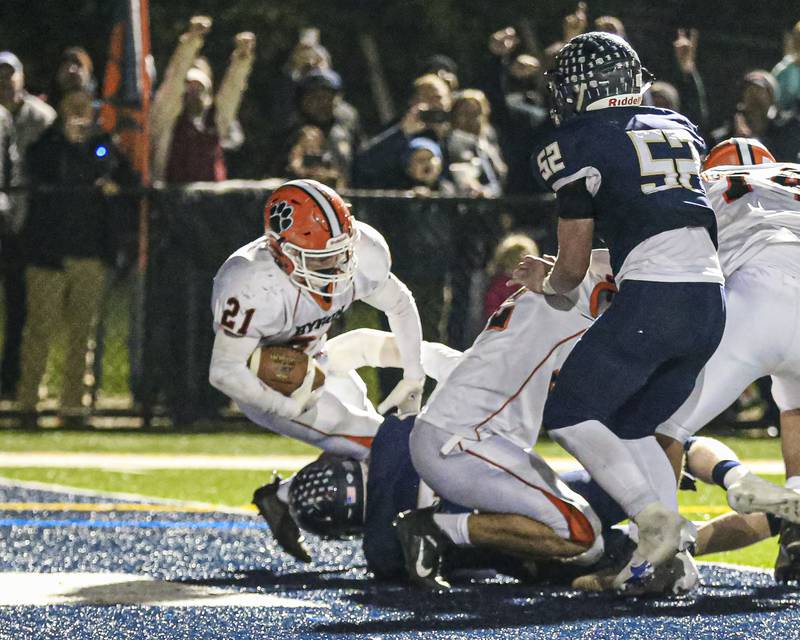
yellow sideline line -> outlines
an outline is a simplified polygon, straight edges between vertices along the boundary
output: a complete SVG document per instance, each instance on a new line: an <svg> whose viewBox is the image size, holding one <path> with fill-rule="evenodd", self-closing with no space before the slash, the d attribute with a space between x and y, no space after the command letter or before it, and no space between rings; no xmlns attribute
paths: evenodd
<svg viewBox="0 0 800 640"><path fill-rule="evenodd" d="M0 511L64 511L87 512L166 512L189 513L216 513L225 507L196 505L131 503L80 503L58 502L49 503L33 502L0 502ZM729 507L721 505L710 505L680 506L680 512L686 514L721 514L730 511ZM256 512L255 506L248 504L238 508Z"/></svg>
<svg viewBox="0 0 800 640"><path fill-rule="evenodd" d="M88 512L167 512L190 513L215 513L225 508L212 505L205 506L199 505L128 503L79 503L59 502L49 503L27 502L0 502L0 511L65 511ZM255 506L248 504L238 508L256 512Z"/></svg>

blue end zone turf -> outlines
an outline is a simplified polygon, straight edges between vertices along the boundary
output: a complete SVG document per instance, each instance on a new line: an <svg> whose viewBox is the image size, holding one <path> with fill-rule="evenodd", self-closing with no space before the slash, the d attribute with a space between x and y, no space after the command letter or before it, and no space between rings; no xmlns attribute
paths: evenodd
<svg viewBox="0 0 800 640"><path fill-rule="evenodd" d="M397 584L374 582L367 577L358 543L320 542L310 536L316 559L310 566L298 565L279 551L257 516L189 512L163 503L148 507L124 500L0 484L0 581L0 638L69 638L73 640L113 638L392 638L800 638L800 592L777 587L767 572L712 565L702 565L703 587L689 599L621 599L608 595L585 595L561 588L521 585L506 579L459 585L449 594L431 595ZM61 587L59 604L34 604L52 584L49 574L80 573L68 589ZM119 510L71 510L56 505L65 502L120 504ZM231 594L256 599L236 601L214 602ZM39 503L27 511L22 503ZM26 593L21 585L37 585Z"/></svg>

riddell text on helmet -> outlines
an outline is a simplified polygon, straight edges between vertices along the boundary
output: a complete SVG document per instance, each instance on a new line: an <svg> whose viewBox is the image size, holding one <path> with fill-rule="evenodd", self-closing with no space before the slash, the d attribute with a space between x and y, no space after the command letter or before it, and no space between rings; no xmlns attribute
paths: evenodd
<svg viewBox="0 0 800 640"><path fill-rule="evenodd" d="M639 105L641 102L641 96L625 96L621 98L610 97L608 100L608 106L612 107L623 106L630 106Z"/></svg>

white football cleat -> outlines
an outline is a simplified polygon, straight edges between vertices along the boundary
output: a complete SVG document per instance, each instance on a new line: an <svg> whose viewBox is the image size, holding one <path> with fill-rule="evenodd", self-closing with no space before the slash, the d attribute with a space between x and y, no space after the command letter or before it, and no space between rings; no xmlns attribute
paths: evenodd
<svg viewBox="0 0 800 640"><path fill-rule="evenodd" d="M765 480L753 473L747 473L737 482L731 485L727 490L727 501L731 508L740 513L748 513L765 512L773 514L791 522L800 524L800 492L784 488Z"/></svg>
<svg viewBox="0 0 800 640"><path fill-rule="evenodd" d="M692 591L699 585L700 577L697 567L691 555L686 551L682 551L653 571L652 576L649 580L636 585L628 584L623 591L627 596L650 595L683 595ZM614 589L614 573L605 571L578 577L572 583L571 588L589 592L600 592Z"/></svg>
<svg viewBox="0 0 800 640"><path fill-rule="evenodd" d="M661 503L652 503L646 507L634 518L639 530L639 541L630 561L616 577L613 584L614 588L622 592L644 585L652 579L656 569L676 556L678 552L687 550L694 542L697 534L696 526L675 512L668 509Z"/></svg>
<svg viewBox="0 0 800 640"><path fill-rule="evenodd" d="M646 585L645 594L684 595L692 591L700 584L700 574L692 556L688 551L681 551L669 561L655 569L652 580Z"/></svg>

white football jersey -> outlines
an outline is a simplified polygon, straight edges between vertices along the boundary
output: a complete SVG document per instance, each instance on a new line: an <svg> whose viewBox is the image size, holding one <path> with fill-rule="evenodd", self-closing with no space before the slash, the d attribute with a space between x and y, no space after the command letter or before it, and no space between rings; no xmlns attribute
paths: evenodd
<svg viewBox="0 0 800 640"><path fill-rule="evenodd" d="M485 328L443 384L439 385L420 415L420 419L443 430L475 440L484 429L503 435L524 448L533 446L538 438L545 401L554 376L579 338L607 305L615 289L607 250L594 250L590 268L580 287L576 304L570 310L559 310L551 305L551 298L522 289L507 299L488 321Z"/></svg>
<svg viewBox="0 0 800 640"><path fill-rule="evenodd" d="M720 262L726 278L770 244L800 243L800 165L789 163L768 163L748 166L727 166L715 167L701 174L708 198L717 218Z"/></svg>
<svg viewBox="0 0 800 640"><path fill-rule="evenodd" d="M328 298L317 297L293 284L289 276L276 264L263 236L239 249L226 260L215 277L212 298L212 308L215 332L222 329L232 334L259 338L262 346L277 344L295 344L311 355L317 355L322 351L328 329L333 321L342 316L354 301L368 296L385 283L389 276L391 265L389 249L382 235L367 224L358 221L354 224L359 234L354 250L357 266L352 288Z"/></svg>

